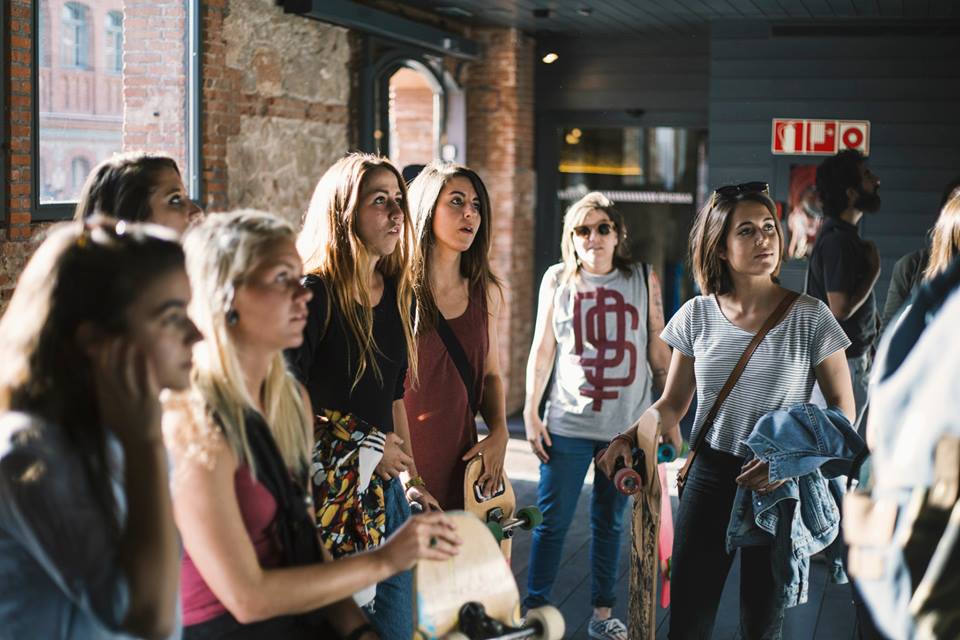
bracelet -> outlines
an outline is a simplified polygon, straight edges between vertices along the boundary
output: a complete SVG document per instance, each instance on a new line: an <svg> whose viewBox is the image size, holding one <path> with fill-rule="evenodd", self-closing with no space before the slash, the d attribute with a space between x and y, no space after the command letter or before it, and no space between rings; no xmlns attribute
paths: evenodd
<svg viewBox="0 0 960 640"><path fill-rule="evenodd" d="M626 442L631 449L633 449L635 445L634 438L626 433L619 433L611 440L611 444L617 440L622 440Z"/></svg>
<svg viewBox="0 0 960 640"><path fill-rule="evenodd" d="M408 489L415 487L425 487L425 482L419 474L410 478L407 482L405 486Z"/></svg>
<svg viewBox="0 0 960 640"><path fill-rule="evenodd" d="M371 632L376 632L376 630L371 623L367 622L354 629L351 633L344 638L344 640L359 640L364 634Z"/></svg>

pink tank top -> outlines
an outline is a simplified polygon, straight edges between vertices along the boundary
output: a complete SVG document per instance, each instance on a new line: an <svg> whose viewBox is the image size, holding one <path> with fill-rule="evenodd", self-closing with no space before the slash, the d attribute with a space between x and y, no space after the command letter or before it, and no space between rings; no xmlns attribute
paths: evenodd
<svg viewBox="0 0 960 640"><path fill-rule="evenodd" d="M235 491L243 522L253 544L261 567L278 567L282 561L282 554L278 544L273 535L271 524L274 520L277 512L277 505L272 495L265 486L255 480L246 464L241 464L234 474ZM183 609L183 622L185 626L205 622L226 612L225 608L209 588L189 555L184 552L181 568L181 594Z"/></svg>

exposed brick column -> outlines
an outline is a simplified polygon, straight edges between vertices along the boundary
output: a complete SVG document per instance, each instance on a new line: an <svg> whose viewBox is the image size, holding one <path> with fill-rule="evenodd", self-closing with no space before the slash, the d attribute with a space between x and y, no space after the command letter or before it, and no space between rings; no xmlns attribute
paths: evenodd
<svg viewBox="0 0 960 640"><path fill-rule="evenodd" d="M32 177L31 160L32 92L31 77L32 55L32 0L3 0L9 2L9 31L5 43L9 51L0 52L9 62L8 91L6 109L8 115L9 148L7 152L7 174L2 177L6 184L7 201L3 205L6 211L3 234L0 238L0 314L4 310L12 294L18 277L35 245L31 240L31 215Z"/></svg>
<svg viewBox="0 0 960 640"><path fill-rule="evenodd" d="M516 29L486 28L472 31L470 36L482 44L484 53L480 61L470 63L466 76L468 134L467 163L481 175L490 193L493 210L492 258L494 271L505 283L505 303L499 328L500 345L508 414L519 410L523 404L525 367L532 335L535 286L532 280L533 266L533 234L535 203L535 174L533 162L534 134L534 41Z"/></svg>
<svg viewBox="0 0 960 640"><path fill-rule="evenodd" d="M123 94L123 150L145 149L154 152L164 152L175 158L182 170L186 165L186 100L187 70L185 62L186 13L184 0L125 0L123 4L124 13Z"/></svg>

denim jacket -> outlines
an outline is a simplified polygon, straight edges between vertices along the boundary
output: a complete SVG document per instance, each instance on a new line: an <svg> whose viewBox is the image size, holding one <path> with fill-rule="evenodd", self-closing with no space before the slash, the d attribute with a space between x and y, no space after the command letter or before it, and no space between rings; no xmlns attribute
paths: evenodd
<svg viewBox="0 0 960 640"><path fill-rule="evenodd" d="M844 487L838 476L849 473L852 465L865 451L865 444L840 411L833 408L823 409L811 404L800 404L787 409L770 412L760 419L745 443L755 456L769 464L770 482L787 481L782 485L764 496L739 486L728 526L726 543L728 551L744 546L771 545L774 583L779 587L782 606L791 607L808 601L809 557L824 550L829 560L832 582L847 582L841 559L840 508Z"/></svg>

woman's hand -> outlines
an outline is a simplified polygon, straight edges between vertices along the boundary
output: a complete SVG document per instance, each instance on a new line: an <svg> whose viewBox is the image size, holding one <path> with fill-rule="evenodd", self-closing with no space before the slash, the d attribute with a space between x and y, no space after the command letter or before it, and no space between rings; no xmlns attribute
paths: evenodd
<svg viewBox="0 0 960 640"><path fill-rule="evenodd" d="M451 520L441 513L431 513L411 517L380 547L374 553L382 554L394 574L409 569L420 559L445 560L457 554L462 543Z"/></svg>
<svg viewBox="0 0 960 640"><path fill-rule="evenodd" d="M382 479L387 480L398 477L401 473L406 471L413 463L412 458L403 451L401 447L403 440L395 433L391 432L386 435L384 446L383 455L380 461L374 470Z"/></svg>
<svg viewBox="0 0 960 640"><path fill-rule="evenodd" d="M425 486L411 486L406 491L406 497L409 502L415 502L421 505L424 512L428 512L432 511L441 512L442 510L438 502L426 488Z"/></svg>
<svg viewBox="0 0 960 640"><path fill-rule="evenodd" d="M601 457L596 461L596 465L599 469L605 475L612 480L617 467L616 462L618 458L622 458L626 467L632 467L633 464L632 451L633 446L623 437L618 437L611 442ZM633 439L632 434L629 438Z"/></svg>
<svg viewBox="0 0 960 640"><path fill-rule="evenodd" d="M490 434L472 448L462 457L462 461L467 461L478 455L482 458L482 473L477 481L485 498L489 498L499 488L503 472L506 449L509 438L505 429L498 429Z"/></svg>
<svg viewBox="0 0 960 640"><path fill-rule="evenodd" d="M768 463L755 458L743 465L741 473L736 479L737 484L745 488L763 495L770 492L782 485L786 480L782 480L774 483L769 482L769 467Z"/></svg>
<svg viewBox="0 0 960 640"><path fill-rule="evenodd" d="M105 339L95 346L91 347L95 378L94 382L100 416L104 423L116 436L124 446L137 443L162 443L160 394L160 390L152 364L144 351L123 337Z"/></svg>
<svg viewBox="0 0 960 640"><path fill-rule="evenodd" d="M540 418L534 414L524 414L524 421L526 437L531 446L532 450L541 461L545 463L549 461L549 456L546 451L546 447L553 446L546 426Z"/></svg>

